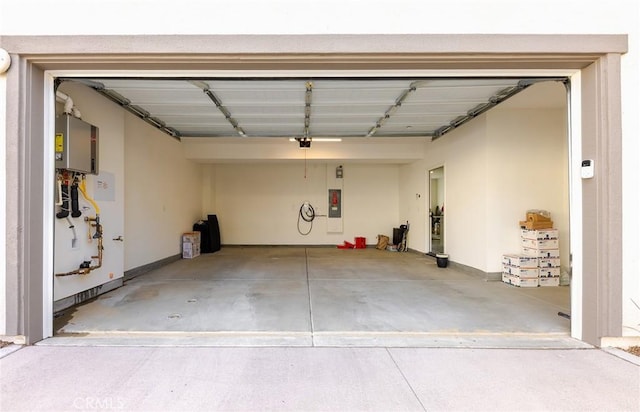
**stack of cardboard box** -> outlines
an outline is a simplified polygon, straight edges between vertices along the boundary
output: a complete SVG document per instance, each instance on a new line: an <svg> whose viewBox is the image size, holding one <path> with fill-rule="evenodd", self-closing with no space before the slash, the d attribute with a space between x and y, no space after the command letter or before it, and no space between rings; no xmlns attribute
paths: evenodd
<svg viewBox="0 0 640 412"><path fill-rule="evenodd" d="M550 229L534 230L522 229L521 232L522 251L524 255L537 257L538 259L540 286L559 286L560 274L560 259L558 233L558 229Z"/></svg>
<svg viewBox="0 0 640 412"><path fill-rule="evenodd" d="M194 232L187 232L182 235L182 257L186 259L194 258L200 255L201 232L198 231Z"/></svg>
<svg viewBox="0 0 640 412"><path fill-rule="evenodd" d="M502 278L503 282L522 287L539 287L539 275L538 258L533 256L515 255L503 255L503 265Z"/></svg>
<svg viewBox="0 0 640 412"><path fill-rule="evenodd" d="M555 286L559 286L560 274L560 262L558 230L553 228L553 223L547 214L535 212L527 212L527 220L520 222L521 230L521 254L503 255L503 267L502 278L503 282L522 287Z"/></svg>

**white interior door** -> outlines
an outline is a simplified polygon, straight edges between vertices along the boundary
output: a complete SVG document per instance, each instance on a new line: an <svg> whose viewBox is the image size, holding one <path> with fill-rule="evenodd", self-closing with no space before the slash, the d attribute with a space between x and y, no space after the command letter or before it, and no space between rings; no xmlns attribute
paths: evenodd
<svg viewBox="0 0 640 412"><path fill-rule="evenodd" d="M428 240L430 245L429 250L431 254L444 253L444 167L439 167L429 171L429 215Z"/></svg>

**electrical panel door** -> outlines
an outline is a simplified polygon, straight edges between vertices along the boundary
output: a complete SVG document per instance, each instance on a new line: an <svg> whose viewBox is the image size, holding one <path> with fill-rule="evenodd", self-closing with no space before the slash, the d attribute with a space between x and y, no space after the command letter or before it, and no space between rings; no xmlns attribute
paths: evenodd
<svg viewBox="0 0 640 412"><path fill-rule="evenodd" d="M329 189L329 205L328 212L329 218L341 218L341 189Z"/></svg>

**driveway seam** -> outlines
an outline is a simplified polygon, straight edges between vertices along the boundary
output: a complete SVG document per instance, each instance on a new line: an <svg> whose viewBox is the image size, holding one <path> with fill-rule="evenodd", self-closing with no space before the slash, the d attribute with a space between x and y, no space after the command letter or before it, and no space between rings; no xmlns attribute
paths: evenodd
<svg viewBox="0 0 640 412"><path fill-rule="evenodd" d="M399 366L395 359L388 348L386 347L385 349L390 358L399 372L403 378L405 382L413 394L415 398L421 406L422 410L426 412L427 410L425 406L410 383L402 370Z"/></svg>

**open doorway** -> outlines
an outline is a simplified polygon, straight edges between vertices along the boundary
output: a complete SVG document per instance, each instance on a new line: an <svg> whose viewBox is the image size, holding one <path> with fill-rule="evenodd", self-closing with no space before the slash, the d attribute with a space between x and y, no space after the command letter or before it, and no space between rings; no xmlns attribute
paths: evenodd
<svg viewBox="0 0 640 412"><path fill-rule="evenodd" d="M429 209L429 216L428 220L429 224L428 232L429 254L434 255L440 253L444 253L444 242L445 234L444 225L445 221L444 212L444 202L445 198L444 193L445 184L444 175L444 166L429 170Z"/></svg>

